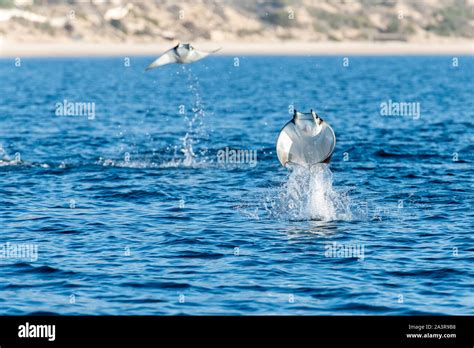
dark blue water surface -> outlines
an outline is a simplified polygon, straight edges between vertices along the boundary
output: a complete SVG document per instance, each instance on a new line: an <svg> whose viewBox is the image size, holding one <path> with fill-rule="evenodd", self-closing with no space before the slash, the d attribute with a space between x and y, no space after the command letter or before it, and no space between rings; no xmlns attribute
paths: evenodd
<svg viewBox="0 0 474 348"><path fill-rule="evenodd" d="M319 314L474 314L473 175L474 57L460 56L456 67L451 57L351 57L348 68L343 66L343 57L239 57L238 67L234 57L216 56L188 66L171 65L144 73L153 57L131 58L128 68L122 58L23 59L17 68L14 59L0 59L0 289L0 313L13 315L37 313L166 315L185 314ZM333 179L326 179L324 193L332 192L325 201L302 189L302 198L313 202L296 215L294 202L287 199L292 179L276 158L275 141L281 127L289 120L292 106L304 112L314 107L334 129L338 140L331 166ZM95 102L95 117L55 115L56 102ZM381 116L380 104L386 102L415 102L420 104L420 116ZM257 163L219 163L217 153L224 148L257 151ZM328 245L363 247L363 257L348 256L328 257ZM37 259L9 253L7 245L31 244L38 248ZM327 203L336 210L326 213Z"/></svg>

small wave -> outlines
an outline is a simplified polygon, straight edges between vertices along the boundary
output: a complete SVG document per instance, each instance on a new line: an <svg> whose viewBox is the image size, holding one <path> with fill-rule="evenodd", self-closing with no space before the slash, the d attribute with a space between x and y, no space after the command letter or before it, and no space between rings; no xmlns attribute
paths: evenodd
<svg viewBox="0 0 474 348"><path fill-rule="evenodd" d="M58 268L53 267L45 265L36 267L31 265L31 264L23 262L22 262L11 265L13 266L13 267L21 269L20 273L44 274L54 274L71 275L75 274L75 272L69 271L65 271Z"/></svg>
<svg viewBox="0 0 474 348"><path fill-rule="evenodd" d="M148 197L156 197L157 195L157 191L155 190L151 191L141 190L133 190L126 192L117 192L113 190L109 191L107 191L97 197L103 198L116 199L144 199Z"/></svg>
<svg viewBox="0 0 474 348"><path fill-rule="evenodd" d="M418 279L426 277L432 279L440 279L449 278L459 275L461 276L466 275L465 271L452 268L439 268L437 269L426 269L418 270L396 271L391 271L387 272L388 275L398 277L413 277Z"/></svg>
<svg viewBox="0 0 474 348"><path fill-rule="evenodd" d="M208 259L219 259L225 256L225 255L218 253L206 252L186 251L176 256L179 258L189 258Z"/></svg>
<svg viewBox="0 0 474 348"><path fill-rule="evenodd" d="M129 305L130 304L147 304L162 303L166 302L165 300L152 298L145 298L135 299L131 299L127 297L128 298L121 299L117 299L115 298L112 300L118 303L125 303Z"/></svg>
<svg viewBox="0 0 474 348"><path fill-rule="evenodd" d="M349 311L352 313L356 312L367 313L390 313L396 311L397 309L392 307L386 306L375 305L371 304L356 302L350 302L339 305L335 306L331 309L341 311Z"/></svg>
<svg viewBox="0 0 474 348"><path fill-rule="evenodd" d="M388 152L382 149L375 152L375 155L379 157L386 158L417 158L421 159L426 158L432 158L439 157L439 155L437 154L421 153L402 153Z"/></svg>
<svg viewBox="0 0 474 348"><path fill-rule="evenodd" d="M58 316L62 314L60 314L55 312L43 311L34 311L36 312L32 312L26 315L30 316Z"/></svg>
<svg viewBox="0 0 474 348"><path fill-rule="evenodd" d="M191 285L187 283L167 282L152 281L148 282L128 282L120 284L120 286L130 287L135 288L152 288L173 289L184 289L189 288L192 286Z"/></svg>
<svg viewBox="0 0 474 348"><path fill-rule="evenodd" d="M56 268L48 266L40 266L38 267L32 267L29 269L23 271L26 273L37 273L44 274L61 273L62 271Z"/></svg>

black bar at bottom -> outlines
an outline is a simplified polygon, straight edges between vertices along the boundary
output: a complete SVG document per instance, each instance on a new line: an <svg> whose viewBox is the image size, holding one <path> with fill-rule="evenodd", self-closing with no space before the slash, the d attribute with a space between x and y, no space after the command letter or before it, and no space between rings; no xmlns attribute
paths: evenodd
<svg viewBox="0 0 474 348"><path fill-rule="evenodd" d="M401 317L363 316L324 317L298 316L250 316L246 317L176 316L171 317L155 316L4 316L0 318L0 347L5 348L16 346L32 346L76 344L128 344L134 346L149 344L184 344L188 345L209 344L280 344L293 345L300 344L351 345L384 344L395 345L406 344L416 346L422 345L473 346L474 319L470 316L405 316ZM54 340L52 326L45 325L54 325Z"/></svg>

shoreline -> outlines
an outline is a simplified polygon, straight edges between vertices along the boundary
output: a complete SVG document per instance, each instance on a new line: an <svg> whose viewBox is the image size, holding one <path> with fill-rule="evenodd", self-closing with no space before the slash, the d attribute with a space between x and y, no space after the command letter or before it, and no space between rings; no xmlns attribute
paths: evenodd
<svg viewBox="0 0 474 348"><path fill-rule="evenodd" d="M204 50L212 50L221 47L217 55L455 55L474 55L474 41L458 41L454 40L450 42L417 43L411 42L297 42L253 42L249 43L215 42L194 42L193 47ZM177 41L171 41L166 43L149 44L125 43L100 43L78 42L42 43L28 43L0 42L0 58L19 57L63 57L86 56L125 56L158 55L176 45Z"/></svg>

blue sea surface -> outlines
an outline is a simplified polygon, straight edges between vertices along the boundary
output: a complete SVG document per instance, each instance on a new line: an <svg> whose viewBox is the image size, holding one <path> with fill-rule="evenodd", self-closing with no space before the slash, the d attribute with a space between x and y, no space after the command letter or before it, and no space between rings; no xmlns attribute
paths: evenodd
<svg viewBox="0 0 474 348"><path fill-rule="evenodd" d="M18 67L14 59L0 59L0 315L46 314L77 315L352 315L451 315L474 314L474 246L473 179L474 56L458 56L457 67L450 56L349 57L348 67L340 56L212 56L189 66L171 65L147 72L143 71L154 57L130 57L130 67L124 57L90 58L22 58ZM322 188L311 191L321 177L298 177L278 162L274 142L293 109L307 112L312 108L334 128L338 142ZM402 116L381 114L381 103L417 102L421 113ZM90 114L58 115L59 104L90 103ZM253 161L218 160L225 149L257 154ZM19 253L22 246L38 252Z"/></svg>

